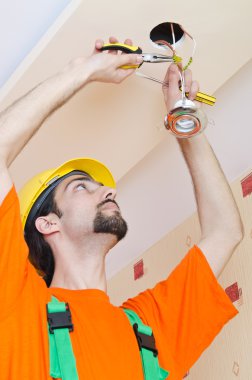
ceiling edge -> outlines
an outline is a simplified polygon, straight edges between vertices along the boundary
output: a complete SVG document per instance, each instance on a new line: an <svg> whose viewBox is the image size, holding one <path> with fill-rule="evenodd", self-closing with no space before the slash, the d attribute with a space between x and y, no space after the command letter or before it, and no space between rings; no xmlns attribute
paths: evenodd
<svg viewBox="0 0 252 380"><path fill-rule="evenodd" d="M23 60L11 76L2 87L0 90L0 103L4 99L22 76L46 47L66 21L67 21L80 5L83 0L72 0L61 13L43 36L30 52Z"/></svg>

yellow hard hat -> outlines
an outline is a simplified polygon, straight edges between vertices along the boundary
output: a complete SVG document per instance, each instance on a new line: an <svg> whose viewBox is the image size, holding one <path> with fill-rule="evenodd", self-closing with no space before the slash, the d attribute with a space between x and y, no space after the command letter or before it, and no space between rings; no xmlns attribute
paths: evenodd
<svg viewBox="0 0 252 380"><path fill-rule="evenodd" d="M40 206L48 194L45 190L53 188L59 183L60 178L64 177L73 172L84 172L91 176L96 181L104 185L112 188L116 187L115 181L111 173L105 165L95 159L87 158L77 158L66 162L57 168L47 170L37 175L25 184L19 193L22 225L24 229L29 214L32 208L38 199L43 197L42 193L46 195L40 203Z"/></svg>

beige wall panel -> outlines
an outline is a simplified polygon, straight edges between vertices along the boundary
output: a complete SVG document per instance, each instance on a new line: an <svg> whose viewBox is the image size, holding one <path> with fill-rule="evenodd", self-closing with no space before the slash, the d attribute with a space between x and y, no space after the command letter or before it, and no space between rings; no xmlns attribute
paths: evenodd
<svg viewBox="0 0 252 380"><path fill-rule="evenodd" d="M242 216L245 230L245 237L218 280L224 289L236 281L242 290L242 299L234 304L239 311L239 315L226 325L213 343L190 371L189 376L185 379L192 380L229 380L238 378L242 380L252 380L252 368L251 364L252 342L252 239L252 195L243 198L240 180L246 176L248 172L232 184L232 189ZM135 295L144 289L152 287L159 281L165 278L181 260L191 246L197 242L200 236L200 230L197 215L193 215L164 237L135 261L144 258L144 276L138 280L134 281L133 266L135 262L125 268L109 281L108 290L111 300L115 304L121 304L123 300ZM238 377L232 370L238 371Z"/></svg>
<svg viewBox="0 0 252 380"><path fill-rule="evenodd" d="M144 271L145 273L143 277L135 281L133 268L134 262L130 265L126 267L115 276L108 281L108 291L111 301L115 304L120 304L126 299L139 293L139 292L152 287L159 281L164 280L174 268L182 259L186 253L198 239L200 231L198 221L195 215L194 215L167 235L148 250L136 260L136 262L142 258L144 259Z"/></svg>
<svg viewBox="0 0 252 380"><path fill-rule="evenodd" d="M239 286L242 290L242 295L241 302L236 302L235 305L239 311L239 315L230 322L209 348L191 370L187 380L229 380L233 379L248 380L252 380L252 367L251 363L252 351L252 258L252 197L250 194L243 199L240 181L239 179L231 186L239 207L245 230L245 236L243 241L238 248L219 279L220 283L225 287L237 281ZM249 172L240 178L244 178Z"/></svg>

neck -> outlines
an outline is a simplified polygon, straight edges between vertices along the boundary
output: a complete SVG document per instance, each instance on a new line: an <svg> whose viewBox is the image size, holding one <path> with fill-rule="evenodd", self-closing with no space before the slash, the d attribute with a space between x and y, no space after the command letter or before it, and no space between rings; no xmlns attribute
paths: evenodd
<svg viewBox="0 0 252 380"><path fill-rule="evenodd" d="M106 292L107 288L107 284L105 270L105 257L111 247L116 243L115 238L111 234L108 239L108 234L96 234L95 237L90 237L77 244L67 241L56 242L50 243L53 250L55 261L55 270L52 282L50 286L75 290L86 289L99 289ZM111 239L115 241L111 245Z"/></svg>

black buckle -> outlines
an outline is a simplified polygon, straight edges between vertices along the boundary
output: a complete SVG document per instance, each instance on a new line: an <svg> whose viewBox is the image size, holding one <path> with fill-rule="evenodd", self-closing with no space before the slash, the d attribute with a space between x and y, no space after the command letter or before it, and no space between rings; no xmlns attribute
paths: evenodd
<svg viewBox="0 0 252 380"><path fill-rule="evenodd" d="M49 326L49 330L51 334L54 333L55 328L56 329L63 328L68 328L71 333L73 331L73 327L70 309L68 303L66 303L66 310L61 312L49 312L47 304L47 318Z"/></svg>
<svg viewBox="0 0 252 380"><path fill-rule="evenodd" d="M133 327L137 340L140 351L143 348L147 349L153 352L153 355L156 357L158 354L158 350L156 349L155 340L153 333L150 336L146 334L144 334L138 331L138 325L136 322L133 326Z"/></svg>

